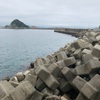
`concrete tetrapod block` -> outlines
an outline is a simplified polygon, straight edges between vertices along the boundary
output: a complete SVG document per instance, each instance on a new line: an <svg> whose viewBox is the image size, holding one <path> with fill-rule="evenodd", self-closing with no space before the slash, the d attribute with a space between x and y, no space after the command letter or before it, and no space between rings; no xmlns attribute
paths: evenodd
<svg viewBox="0 0 100 100"><path fill-rule="evenodd" d="M68 82L68 81L63 78L58 82L60 83L59 88L63 93L65 93L69 91L72 87Z"/></svg>
<svg viewBox="0 0 100 100"><path fill-rule="evenodd" d="M38 66L35 70L35 72L39 78L43 81L45 81L50 75L49 71L47 70L48 69L43 66Z"/></svg>
<svg viewBox="0 0 100 100"><path fill-rule="evenodd" d="M51 75L43 82L51 89L54 90L59 86L59 82Z"/></svg>
<svg viewBox="0 0 100 100"><path fill-rule="evenodd" d="M82 39L87 42L89 42L89 38L88 38L84 35Z"/></svg>
<svg viewBox="0 0 100 100"><path fill-rule="evenodd" d="M62 100L68 100L70 99L66 99L66 98L62 96L61 99Z"/></svg>
<svg viewBox="0 0 100 100"><path fill-rule="evenodd" d="M100 35L98 35L97 37L96 35L96 40L99 41L100 41Z"/></svg>
<svg viewBox="0 0 100 100"><path fill-rule="evenodd" d="M8 95L3 98L1 99L0 100L12 100L12 98Z"/></svg>
<svg viewBox="0 0 100 100"><path fill-rule="evenodd" d="M53 94L55 95L59 95L60 94L60 90L56 89L55 89Z"/></svg>
<svg viewBox="0 0 100 100"><path fill-rule="evenodd" d="M72 82L73 80L76 76L68 67L64 67L61 71L64 76L67 80L68 82Z"/></svg>
<svg viewBox="0 0 100 100"><path fill-rule="evenodd" d="M92 50L86 49L85 48L82 52L82 54L91 54L92 52Z"/></svg>
<svg viewBox="0 0 100 100"><path fill-rule="evenodd" d="M61 100L71 100L65 93L62 97L61 95Z"/></svg>
<svg viewBox="0 0 100 100"><path fill-rule="evenodd" d="M66 53L63 51L59 53L58 52L57 57L58 61L61 60L68 58L67 57Z"/></svg>
<svg viewBox="0 0 100 100"><path fill-rule="evenodd" d="M96 44L93 48L92 53L93 56L99 58L100 58L100 45Z"/></svg>
<svg viewBox="0 0 100 100"><path fill-rule="evenodd" d="M38 76L29 74L25 77L25 81L29 81L33 86L35 86L37 78L37 77Z"/></svg>
<svg viewBox="0 0 100 100"><path fill-rule="evenodd" d="M21 83L10 93L10 97L11 96L13 100L29 100L30 97L31 99L32 94L36 91L34 87L32 86L30 82L26 81Z"/></svg>
<svg viewBox="0 0 100 100"><path fill-rule="evenodd" d="M61 98L55 95L53 95L46 97L46 99L44 100L61 100Z"/></svg>
<svg viewBox="0 0 100 100"><path fill-rule="evenodd" d="M48 68L48 71L55 77L57 78L57 76L58 78L61 71L57 64L55 63L51 64Z"/></svg>
<svg viewBox="0 0 100 100"><path fill-rule="evenodd" d="M76 66L78 66L82 64L81 58L80 60L79 58L76 62Z"/></svg>
<svg viewBox="0 0 100 100"><path fill-rule="evenodd" d="M53 95L53 93L54 91L48 88L44 88L41 92L42 94L46 96Z"/></svg>
<svg viewBox="0 0 100 100"><path fill-rule="evenodd" d="M4 97L8 95L10 94L8 93L11 93L14 89L14 88L9 82L5 81L0 81L0 100Z"/></svg>
<svg viewBox="0 0 100 100"><path fill-rule="evenodd" d="M81 49L77 49L74 53L75 54L73 54L76 59L80 59L82 56L82 50Z"/></svg>
<svg viewBox="0 0 100 100"><path fill-rule="evenodd" d="M95 37L91 37L90 36L89 41L92 45L95 45L97 42L98 44L98 42Z"/></svg>
<svg viewBox="0 0 100 100"><path fill-rule="evenodd" d="M81 93L79 93L79 94L75 100L90 100L88 99Z"/></svg>
<svg viewBox="0 0 100 100"><path fill-rule="evenodd" d="M77 40L72 44L75 49L78 49L85 48L88 43L88 42L83 41L85 40L79 39Z"/></svg>
<svg viewBox="0 0 100 100"><path fill-rule="evenodd" d="M27 70L23 73L25 76L26 77L30 72L31 71Z"/></svg>
<svg viewBox="0 0 100 100"><path fill-rule="evenodd" d="M50 61L53 57L52 55L47 55L46 59L47 57Z"/></svg>
<svg viewBox="0 0 100 100"><path fill-rule="evenodd" d="M38 91L42 91L46 86L46 85L39 77L36 82L36 85L35 86Z"/></svg>
<svg viewBox="0 0 100 100"><path fill-rule="evenodd" d="M95 96L94 100L100 100L100 75L96 74L89 82L90 84L98 90L98 94Z"/></svg>
<svg viewBox="0 0 100 100"><path fill-rule="evenodd" d="M94 32L86 32L86 34L85 34L88 38L91 37L95 37L96 35L96 33Z"/></svg>
<svg viewBox="0 0 100 100"><path fill-rule="evenodd" d="M78 76L75 78L74 79L72 82L73 85L80 91L82 88L86 83L86 81L82 78L79 76Z"/></svg>
<svg viewBox="0 0 100 100"><path fill-rule="evenodd" d="M91 100L97 95L98 91L97 89L87 82L83 87L81 90L81 92L87 99Z"/></svg>
<svg viewBox="0 0 100 100"><path fill-rule="evenodd" d="M17 87L20 83L12 81L9 81L9 82L13 87Z"/></svg>
<svg viewBox="0 0 100 100"><path fill-rule="evenodd" d="M98 71L100 68L100 61L97 59L91 59L93 60L89 60L89 62L84 65L89 69L90 69L91 73L94 72Z"/></svg>
<svg viewBox="0 0 100 100"><path fill-rule="evenodd" d="M75 69L76 74L82 76L90 75L88 74L91 72L91 68L90 67L86 67L84 63L83 65L77 66Z"/></svg>
<svg viewBox="0 0 100 100"><path fill-rule="evenodd" d="M64 59L64 62L67 67L72 67L70 66L74 67L73 66L76 62L75 58L74 57L70 57L66 59Z"/></svg>
<svg viewBox="0 0 100 100"><path fill-rule="evenodd" d="M36 60L36 65L39 66L44 64L45 62L43 58L39 58L37 59Z"/></svg>
<svg viewBox="0 0 100 100"><path fill-rule="evenodd" d="M90 59L89 62L87 59L88 62L80 66L77 66L75 69L77 75L81 75L81 76L85 75L89 75L91 72L92 74L96 72L100 69L100 61L97 59L93 59L90 57L91 58L87 57L88 55L82 59L84 60L82 61L86 62L87 61L83 59L86 58L86 57Z"/></svg>
<svg viewBox="0 0 100 100"><path fill-rule="evenodd" d="M83 64L87 63L88 61L93 59L93 56L90 54L83 54L82 59Z"/></svg>
<svg viewBox="0 0 100 100"><path fill-rule="evenodd" d="M43 94L37 91L35 91L32 96L30 100L42 100L43 96Z"/></svg>
<svg viewBox="0 0 100 100"><path fill-rule="evenodd" d="M66 66L63 60L58 61L56 62L59 68L61 69Z"/></svg>
<svg viewBox="0 0 100 100"><path fill-rule="evenodd" d="M91 85L99 90L100 90L100 75L96 74L89 82L91 84L93 84Z"/></svg>
<svg viewBox="0 0 100 100"><path fill-rule="evenodd" d="M36 75L35 70L36 69L34 69L33 68L28 70L30 71L29 74Z"/></svg>

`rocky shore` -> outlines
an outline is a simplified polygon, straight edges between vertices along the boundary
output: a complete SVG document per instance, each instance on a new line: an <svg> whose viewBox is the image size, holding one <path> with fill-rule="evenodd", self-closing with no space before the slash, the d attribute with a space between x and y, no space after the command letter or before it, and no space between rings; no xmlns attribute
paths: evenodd
<svg viewBox="0 0 100 100"><path fill-rule="evenodd" d="M65 47L61 48L56 52L44 58L39 58L35 61L30 64L30 68L24 72L19 72L15 75L13 77L4 79L5 80L0 81L0 100L100 100L100 33L92 32L86 32L85 34L72 43L66 44Z"/></svg>

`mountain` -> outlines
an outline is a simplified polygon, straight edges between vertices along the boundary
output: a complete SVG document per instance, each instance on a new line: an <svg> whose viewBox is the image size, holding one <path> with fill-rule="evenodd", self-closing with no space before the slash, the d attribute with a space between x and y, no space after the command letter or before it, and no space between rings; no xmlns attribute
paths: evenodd
<svg viewBox="0 0 100 100"><path fill-rule="evenodd" d="M30 27L19 20L17 19L16 19L12 21L10 25L6 25L5 28L18 29L29 29Z"/></svg>

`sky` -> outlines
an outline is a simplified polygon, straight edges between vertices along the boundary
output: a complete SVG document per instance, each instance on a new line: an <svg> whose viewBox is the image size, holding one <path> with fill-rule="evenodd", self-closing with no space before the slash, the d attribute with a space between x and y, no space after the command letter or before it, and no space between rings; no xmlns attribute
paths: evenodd
<svg viewBox="0 0 100 100"><path fill-rule="evenodd" d="M9 25L14 19L18 19L25 23L25 24L33 26L53 26L70 27L98 27L100 24L100 0L0 0L0 26L2 26Z"/></svg>

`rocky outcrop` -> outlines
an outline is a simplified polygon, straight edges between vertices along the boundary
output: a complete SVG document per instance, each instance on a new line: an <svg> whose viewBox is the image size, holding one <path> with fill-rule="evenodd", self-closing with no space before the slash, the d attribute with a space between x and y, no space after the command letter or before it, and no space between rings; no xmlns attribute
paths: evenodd
<svg viewBox="0 0 100 100"><path fill-rule="evenodd" d="M19 72L11 78L6 80L0 81L0 100L100 100L100 33L90 32L86 32L84 36L81 37L72 43L66 44L65 47L61 48L56 52L44 58L39 58L35 61L30 64L30 69L29 69L24 72Z"/></svg>
<svg viewBox="0 0 100 100"><path fill-rule="evenodd" d="M5 28L18 29L29 29L30 27L19 20L17 19L16 19L12 21L10 25L6 25Z"/></svg>

